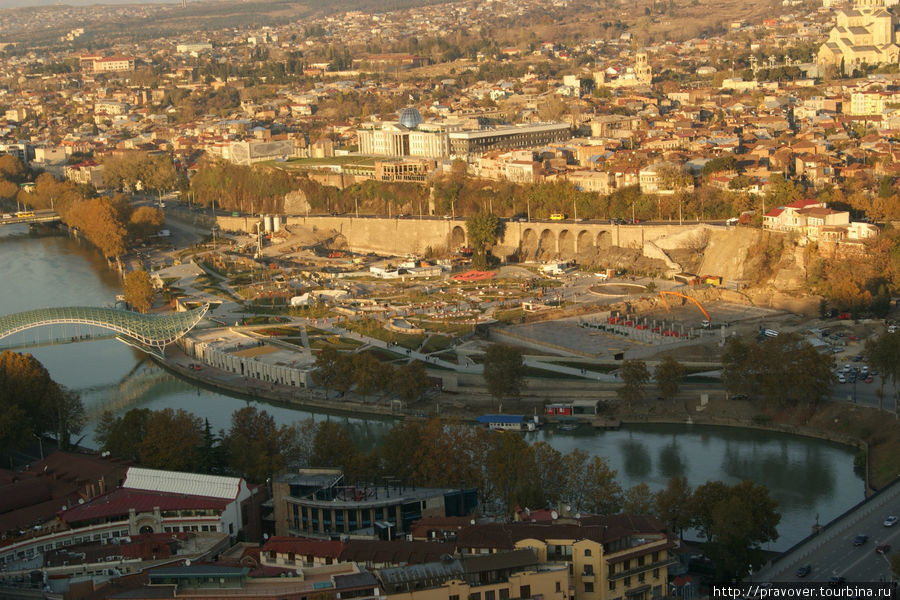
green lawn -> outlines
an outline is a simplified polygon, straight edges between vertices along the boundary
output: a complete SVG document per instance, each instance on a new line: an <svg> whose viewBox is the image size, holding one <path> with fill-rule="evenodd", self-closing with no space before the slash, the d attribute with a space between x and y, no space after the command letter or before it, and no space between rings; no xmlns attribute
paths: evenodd
<svg viewBox="0 0 900 600"><path fill-rule="evenodd" d="M438 335L432 335L425 343L422 350L425 353L431 353L445 350L451 347L451 338L446 336Z"/></svg>

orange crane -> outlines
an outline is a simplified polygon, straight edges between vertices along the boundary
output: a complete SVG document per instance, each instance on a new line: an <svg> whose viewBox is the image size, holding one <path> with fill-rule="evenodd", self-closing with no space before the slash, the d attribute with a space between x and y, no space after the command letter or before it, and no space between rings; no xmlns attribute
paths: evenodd
<svg viewBox="0 0 900 600"><path fill-rule="evenodd" d="M660 297L663 304L666 309L667 313L670 312L669 307L664 296L669 295L676 296L685 299L689 300L695 304L709 322L711 319L708 313L696 299L678 292L670 291L660 291Z"/></svg>

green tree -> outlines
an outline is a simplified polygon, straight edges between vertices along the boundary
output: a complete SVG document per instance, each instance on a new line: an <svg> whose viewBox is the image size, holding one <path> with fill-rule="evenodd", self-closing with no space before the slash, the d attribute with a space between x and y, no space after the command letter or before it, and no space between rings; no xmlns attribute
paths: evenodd
<svg viewBox="0 0 900 600"><path fill-rule="evenodd" d="M722 376L726 389L733 394L745 394L765 401L782 405L798 404L815 406L829 397L834 384L833 356L821 354L807 342L795 334L782 334L775 337L767 337L761 342L745 341L738 338L729 338L722 357Z"/></svg>
<svg viewBox="0 0 900 600"><path fill-rule="evenodd" d="M265 410L259 411L256 407L248 406L235 411L232 415L230 428L223 440L223 445L227 452L229 463L233 471L252 482L262 483L284 469L286 462L282 449L289 432L286 426L278 427L273 417Z"/></svg>
<svg viewBox="0 0 900 600"><path fill-rule="evenodd" d="M633 359L624 361L620 370L619 374L624 384L618 388L617 393L622 400L631 404L641 399L644 385L650 381L650 375L645 362Z"/></svg>
<svg viewBox="0 0 900 600"><path fill-rule="evenodd" d="M595 514L614 514L620 511L622 504L622 487L616 482L617 471L609 466L605 457L593 456L586 465L585 476L582 482L585 490L586 500L584 504L584 509Z"/></svg>
<svg viewBox="0 0 900 600"><path fill-rule="evenodd" d="M143 270L134 270L125 274L123 285L123 294L125 298L125 302L139 312L144 313L148 312L152 306L153 298L153 287L149 274Z"/></svg>
<svg viewBox="0 0 900 600"><path fill-rule="evenodd" d="M406 402L412 402L419 399L428 389L431 384L424 365L421 361L413 361L397 368L392 375L392 386L395 392Z"/></svg>
<svg viewBox="0 0 900 600"><path fill-rule="evenodd" d="M348 479L352 479L356 473L356 466L359 460L359 453L347 428L331 421L321 422L314 437L312 453L310 460L311 467L337 467L342 469Z"/></svg>
<svg viewBox="0 0 900 600"><path fill-rule="evenodd" d="M32 441L32 435L42 436L46 434L54 434L62 447L69 448L71 435L78 433L84 423L84 409L78 396L68 391L53 380L48 372L39 361L29 354L16 353L7 350L0 353L0 451Z"/></svg>
<svg viewBox="0 0 900 600"><path fill-rule="evenodd" d="M728 498L730 493L729 488L726 484L720 481L708 481L695 488L691 498L690 509L692 516L692 524L707 541L711 541L713 524L714 511L719 504Z"/></svg>
<svg viewBox="0 0 900 600"><path fill-rule="evenodd" d="M879 389L879 409L883 410L884 389L886 381L890 379L895 390L900 379L900 334L884 332L877 337L868 339L865 348L865 353L870 364L880 372ZM900 415L900 407L896 410Z"/></svg>
<svg viewBox="0 0 900 600"><path fill-rule="evenodd" d="M385 389L390 378L389 375L391 367L382 363L373 354L366 352L353 355L353 369L352 373L356 393L360 394L365 400L372 392Z"/></svg>
<svg viewBox="0 0 900 600"><path fill-rule="evenodd" d="M486 467L488 478L492 483L501 509L509 515L517 505L521 507L540 506L544 505L544 498L537 481L532 449L520 434L512 432L498 432L495 436L495 442L487 458Z"/></svg>
<svg viewBox="0 0 900 600"><path fill-rule="evenodd" d="M781 517L777 510L777 502L769 496L767 488L761 484L755 484L750 481L744 481L729 488L727 497L716 505L712 512L712 519L709 533L711 541L706 545L706 555L716 563L717 577L724 581L743 578L751 568L756 570L767 560L760 546L778 538L777 527Z"/></svg>
<svg viewBox="0 0 900 600"><path fill-rule="evenodd" d="M146 431L146 427L151 411L145 408L136 408L128 410L122 417L117 417L107 410L103 413L95 430L95 438L102 450L110 452L111 455L131 460L136 462L140 462L140 446Z"/></svg>
<svg viewBox="0 0 900 600"><path fill-rule="evenodd" d="M489 247L496 243L503 233L503 224L495 215L485 212L481 212L466 219L466 226L468 241L473 250L473 267L482 269L487 267L487 251Z"/></svg>
<svg viewBox="0 0 900 600"><path fill-rule="evenodd" d="M567 473L565 469L565 462L564 455L544 441L538 441L531 446L534 457L535 467L538 484L550 506L558 506L564 499L567 487Z"/></svg>
<svg viewBox="0 0 900 600"><path fill-rule="evenodd" d="M198 417L182 409L174 410L168 408L157 411L151 411L147 416L144 433L139 445L140 464L152 468L192 472L197 468L197 450L201 444L203 433L202 421Z"/></svg>
<svg viewBox="0 0 900 600"><path fill-rule="evenodd" d="M498 344L491 344L485 353L483 368L483 374L488 390L492 397L498 401L501 413L503 399L518 399L521 394L521 390L524 384L525 369L522 354L518 349Z"/></svg>
<svg viewBox="0 0 900 600"><path fill-rule="evenodd" d="M623 496L623 513L631 515L647 515L654 513L654 497L647 483L641 482L628 489Z"/></svg>
<svg viewBox="0 0 900 600"><path fill-rule="evenodd" d="M220 436L213 432L209 419L205 419L203 429L201 442L196 451L197 461L197 469L200 473L220 475L227 473L227 456Z"/></svg>
<svg viewBox="0 0 900 600"><path fill-rule="evenodd" d="M682 536L685 529L689 528L692 522L691 503L692 494L686 478L682 476L672 476L668 481L666 487L655 494L656 513L667 525L673 531Z"/></svg>
<svg viewBox="0 0 900 600"><path fill-rule="evenodd" d="M326 399L330 388L336 384L339 373L339 362L345 358L331 345L322 348L316 355L313 371L311 375L313 382L324 388Z"/></svg>
<svg viewBox="0 0 900 600"><path fill-rule="evenodd" d="M656 367L654 371L654 376L660 395L666 400L674 400L678 393L680 380L684 377L685 371L684 366L672 357L665 357Z"/></svg>
<svg viewBox="0 0 900 600"><path fill-rule="evenodd" d="M78 394L63 388L55 403L57 408L49 415L49 423L61 450L67 451L72 449L72 436L79 434L87 420L83 404Z"/></svg>

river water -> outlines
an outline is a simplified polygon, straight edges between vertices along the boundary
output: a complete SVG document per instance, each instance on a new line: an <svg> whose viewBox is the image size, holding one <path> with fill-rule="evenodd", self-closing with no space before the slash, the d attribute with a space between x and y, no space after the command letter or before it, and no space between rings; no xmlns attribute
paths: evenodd
<svg viewBox="0 0 900 600"><path fill-rule="evenodd" d="M863 481L852 472L854 449L821 440L767 432L706 426L668 425L636 425L612 432L595 432L586 427L569 433L546 429L529 435L531 442L541 438L565 453L577 447L605 457L618 472L619 483L625 488L644 481L654 490L661 488L671 475L685 475L692 486L717 478L731 484L747 478L765 484L778 501L782 517L779 540L769 548L781 551L806 536L815 522L825 523L863 498ZM350 426L360 447L370 447L383 437L391 425L390 419L364 419L310 412L228 395L196 386L159 368L138 351L113 339L47 345L49 339L69 338L84 333L83 327L57 326L29 330L0 341L0 346L34 354L47 368L54 379L80 394L91 420L84 432L84 445L93 446L93 425L104 409L119 413L134 407L185 409L209 421L215 430L228 428L232 411L252 403L271 413L280 424L312 417L317 420L336 419ZM96 252L66 237L31 237L23 225L0 228L0 260L4 274L0 288L0 316L33 308L56 306L111 306L120 290L117 277Z"/></svg>

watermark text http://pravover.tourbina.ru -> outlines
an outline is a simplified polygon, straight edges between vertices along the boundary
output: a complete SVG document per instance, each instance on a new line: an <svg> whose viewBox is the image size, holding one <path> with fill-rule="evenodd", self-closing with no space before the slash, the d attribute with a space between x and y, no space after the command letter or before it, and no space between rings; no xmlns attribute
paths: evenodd
<svg viewBox="0 0 900 600"><path fill-rule="evenodd" d="M890 582L841 583L829 582L811 582L797 583L780 582L778 583L727 584L713 584L711 597L727 600L772 600L811 599L851 599L898 600L896 583Z"/></svg>

